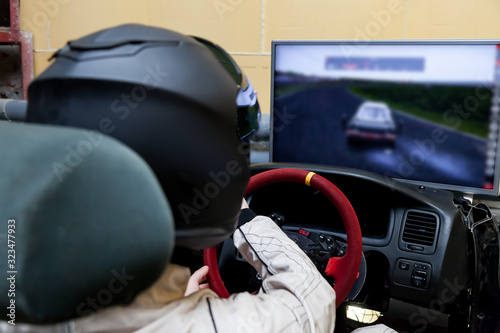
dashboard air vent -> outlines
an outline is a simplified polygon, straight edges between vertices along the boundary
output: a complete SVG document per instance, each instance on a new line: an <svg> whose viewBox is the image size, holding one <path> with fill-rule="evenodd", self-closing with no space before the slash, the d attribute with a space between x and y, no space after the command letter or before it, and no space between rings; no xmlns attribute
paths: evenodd
<svg viewBox="0 0 500 333"><path fill-rule="evenodd" d="M403 236L402 239L404 242L426 246L433 246L437 229L437 225L438 223L436 215L424 212L418 211L409 211L406 216L406 220L404 226Z"/></svg>

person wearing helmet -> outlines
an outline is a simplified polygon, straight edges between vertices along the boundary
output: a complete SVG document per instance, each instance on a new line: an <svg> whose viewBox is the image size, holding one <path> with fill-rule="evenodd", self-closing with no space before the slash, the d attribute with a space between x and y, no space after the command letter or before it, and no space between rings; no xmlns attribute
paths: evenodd
<svg viewBox="0 0 500 333"><path fill-rule="evenodd" d="M186 36L169 30L139 25L123 25L98 32L69 43L57 53L55 62L32 83L29 89L28 118L30 122L74 127L99 131L123 142L139 154L154 171L172 208L175 224L175 250L171 261L161 276L151 285L140 292L131 303L75 309L73 314L62 319L50 317L26 320L27 324L4 325L8 332L179 332L276 332L285 331L308 332L333 332L335 322L335 292L303 251L270 219L253 213L242 199L249 176L248 147L245 140L252 131L258 114L253 88L247 93L242 93L249 84L235 84L235 77L217 55L218 49L207 41ZM214 246L231 236L239 252L258 272L264 281L257 295L238 293L226 299L220 298L210 289L199 285L208 271L204 267L191 277L192 251ZM54 173L62 180L73 171L63 166L55 166Z"/></svg>

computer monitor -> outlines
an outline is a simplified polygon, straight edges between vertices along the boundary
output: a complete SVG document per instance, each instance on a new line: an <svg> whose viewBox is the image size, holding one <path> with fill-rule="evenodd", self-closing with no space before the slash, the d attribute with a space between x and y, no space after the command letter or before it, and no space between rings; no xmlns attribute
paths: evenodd
<svg viewBox="0 0 500 333"><path fill-rule="evenodd" d="M270 162L309 163L366 170L395 179L426 186L474 194L497 196L499 192L499 161L500 41L435 41L273 41L272 46L271 143Z"/></svg>

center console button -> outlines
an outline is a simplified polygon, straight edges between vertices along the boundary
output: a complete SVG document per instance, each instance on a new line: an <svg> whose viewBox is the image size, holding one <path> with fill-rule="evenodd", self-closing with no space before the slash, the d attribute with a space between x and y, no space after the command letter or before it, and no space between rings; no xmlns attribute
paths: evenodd
<svg viewBox="0 0 500 333"><path fill-rule="evenodd" d="M410 263L406 261L400 261L399 264L399 269L404 270L408 270L410 266Z"/></svg>

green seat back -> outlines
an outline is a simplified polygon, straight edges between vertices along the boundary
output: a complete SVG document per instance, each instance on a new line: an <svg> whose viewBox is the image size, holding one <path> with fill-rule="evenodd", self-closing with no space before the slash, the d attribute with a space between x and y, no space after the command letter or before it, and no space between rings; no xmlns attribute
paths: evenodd
<svg viewBox="0 0 500 333"><path fill-rule="evenodd" d="M169 205L157 180L147 164L129 148L115 140L96 132L69 128L0 122L0 295L0 307L5 310L15 304L15 322L52 323L90 314L105 307L131 302L136 295L151 285L161 274L168 264L174 247L174 222Z"/></svg>

